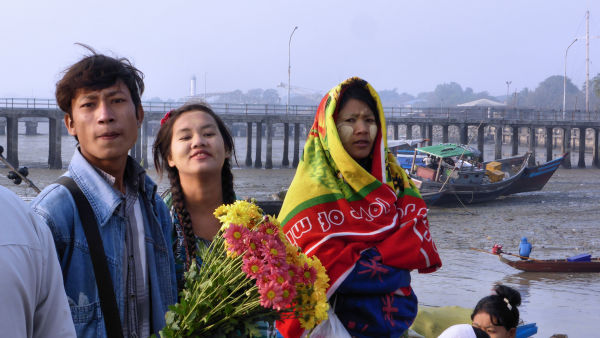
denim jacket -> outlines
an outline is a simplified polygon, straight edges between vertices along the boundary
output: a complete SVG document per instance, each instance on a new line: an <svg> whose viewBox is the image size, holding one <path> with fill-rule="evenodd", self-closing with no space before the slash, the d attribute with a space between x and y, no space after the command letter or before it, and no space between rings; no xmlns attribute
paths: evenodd
<svg viewBox="0 0 600 338"><path fill-rule="evenodd" d="M75 203L68 189L58 184L50 184L31 203L31 208L45 220L52 232L63 274L65 287L76 331L78 337L106 337L105 325L99 301L98 291L87 243ZM165 314L169 305L177 302L177 291L173 253L171 249L171 236L172 226L169 212L161 199L156 193L157 186L147 175L139 197L144 220L145 240L151 309L151 331L156 334L165 324ZM113 189L85 159L79 151L75 151L66 175L74 179L91 204L98 223L122 323L124 316L125 278L122 274L126 227L126 220L119 215L117 209L122 205L122 200Z"/></svg>

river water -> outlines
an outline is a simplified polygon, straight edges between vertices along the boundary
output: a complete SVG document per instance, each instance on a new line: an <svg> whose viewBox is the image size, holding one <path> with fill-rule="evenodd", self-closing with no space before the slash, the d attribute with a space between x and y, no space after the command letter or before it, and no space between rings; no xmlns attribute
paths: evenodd
<svg viewBox="0 0 600 338"><path fill-rule="evenodd" d="M535 322L539 327L538 337L548 337L556 333L567 334L571 337L586 337L597 336L600 328L597 311L600 305L600 273L533 273L521 272L503 264L495 256L468 249L472 247L488 250L496 243L503 244L505 251L516 252L521 235L526 236L534 246L532 257L540 259L549 258L562 258L581 253L590 253L597 257L600 253L600 169L559 169L542 191L509 196L487 203L462 207L431 207L429 214L432 233L443 261L443 268L432 274L413 274L413 286L421 304L442 306L447 305L474 307L477 301L488 294L495 283L503 283L519 290L524 300L520 308L521 316L526 323ZM294 175L294 169L234 169L236 193L241 197L252 197L263 200L288 186ZM19 135L20 164L30 167L30 179L41 188L55 180L65 170L50 170L42 168L47 160L47 135L31 136ZM7 169L0 165L0 184L9 188L28 201L35 196L35 191L22 185L16 186L6 179ZM75 147L72 137L63 137L63 162L66 167ZM242 166L245 159L245 138L236 138L238 161ZM277 167L281 161L282 145L279 139L273 147L273 164ZM166 189L168 180L160 180L152 169L148 173L159 182L159 191ZM486 145L486 158L490 158L494 146ZM539 148L537 160L542 162L545 151ZM0 145L6 146L5 136L0 136ZM577 164L577 154L573 154L572 163ZM589 166L591 154L586 154ZM263 144L263 163L266 149ZM290 163L292 155L290 141ZM509 147L502 151L509 153Z"/></svg>

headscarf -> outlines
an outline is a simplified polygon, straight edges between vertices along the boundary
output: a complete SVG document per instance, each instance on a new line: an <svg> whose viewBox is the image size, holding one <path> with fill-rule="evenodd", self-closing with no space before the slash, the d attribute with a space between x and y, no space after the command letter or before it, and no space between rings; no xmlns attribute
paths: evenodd
<svg viewBox="0 0 600 338"><path fill-rule="evenodd" d="M373 88L364 80L355 77L347 80L332 89L320 102L294 178L287 193L278 218L289 241L298 246L309 256L316 255L327 269L331 285L326 296L331 297L352 270L363 251L374 247L381 254L380 263L387 266L409 270L417 269L421 272L432 272L441 267L441 261L430 233L427 218L427 208L416 187L396 161L395 156L388 151L385 118L379 97ZM371 154L371 168L369 172L353 159L344 148L337 131L335 118L339 111L338 102L344 91L350 85L358 85L366 88L377 104L378 131ZM286 322L280 329L292 336L302 332L297 323Z"/></svg>

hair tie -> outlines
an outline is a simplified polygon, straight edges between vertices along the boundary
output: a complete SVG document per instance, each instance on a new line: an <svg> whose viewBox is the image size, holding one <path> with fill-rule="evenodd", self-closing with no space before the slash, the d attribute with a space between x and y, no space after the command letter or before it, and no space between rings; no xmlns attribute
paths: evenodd
<svg viewBox="0 0 600 338"><path fill-rule="evenodd" d="M172 110L171 110L167 112L161 120L160 123L161 127L170 117L172 115L170 114L174 111Z"/></svg>
<svg viewBox="0 0 600 338"><path fill-rule="evenodd" d="M512 306L507 298L503 298L504 302L506 303L509 310L512 310Z"/></svg>

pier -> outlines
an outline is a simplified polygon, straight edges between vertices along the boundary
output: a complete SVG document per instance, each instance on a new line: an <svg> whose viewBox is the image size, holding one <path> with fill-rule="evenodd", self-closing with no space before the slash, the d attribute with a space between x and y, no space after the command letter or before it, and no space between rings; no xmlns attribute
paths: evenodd
<svg viewBox="0 0 600 338"><path fill-rule="evenodd" d="M592 150L592 166L600 168L599 148L600 128L600 112L589 113L578 111L566 112L497 107L411 108L384 108L388 129L388 139L411 138L419 137L429 139L428 144L449 142L450 135L457 135L460 143L475 145L483 155L486 137L493 139L494 159L502 158L502 144L511 144L511 155L517 155L519 143L526 143L533 154L530 161L535 161L536 145L544 144L546 161L552 160L554 147L558 146L561 153L570 153L577 148L579 159L575 166L582 168L586 167L585 155L586 147ZM300 137L305 138L313 123L316 106L292 106L248 104L211 104L212 108L223 120L234 134L246 136L246 150L244 166L269 169L276 167L296 167L300 157ZM57 106L55 100L0 98L0 135L6 135L6 159L17 168L19 164L18 144L19 140L18 123L25 123L25 135L36 135L38 123L48 123L48 168L62 169L61 150L61 137L65 137L64 114ZM148 149L153 140L161 119L166 112L184 103L142 102L146 117L139 131L137 144L131 149L131 155L143 165L148 166ZM276 133L283 137L283 157L281 163L273 163L273 139ZM263 136L266 138L266 162L262 161ZM569 155L562 164L566 169L573 166ZM289 149L290 137L293 137L293 147ZM400 129L404 129L404 135L400 135Z"/></svg>

